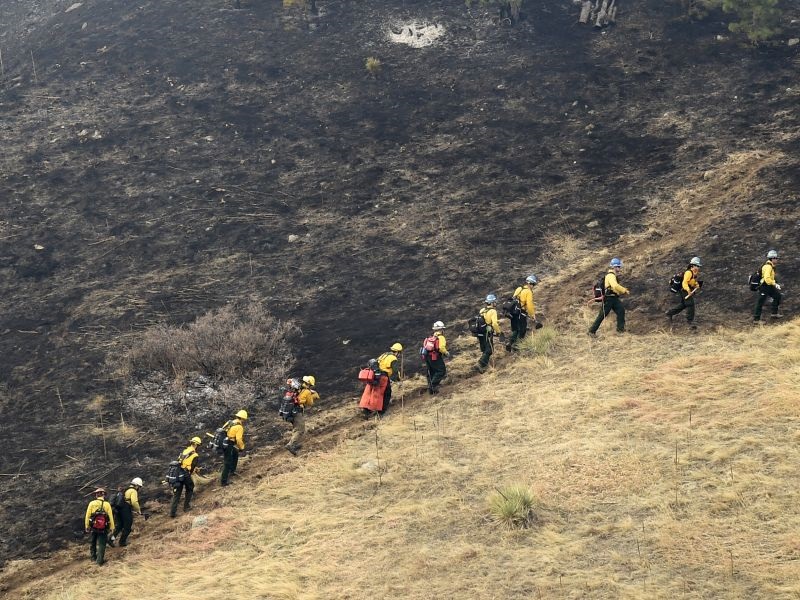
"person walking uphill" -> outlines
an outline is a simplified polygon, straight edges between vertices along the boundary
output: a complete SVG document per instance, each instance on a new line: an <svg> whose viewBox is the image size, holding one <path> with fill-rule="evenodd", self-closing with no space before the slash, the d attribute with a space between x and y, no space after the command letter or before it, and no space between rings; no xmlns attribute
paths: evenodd
<svg viewBox="0 0 800 600"><path fill-rule="evenodd" d="M142 515L141 509L138 496L138 492L143 485L142 479L138 477L134 477L122 496L122 501L118 506L118 514L119 518L113 533L113 538L117 539L119 546L123 547L127 545L127 539L131 532L134 520L134 513ZM114 545L109 539L109 545Z"/></svg>
<svg viewBox="0 0 800 600"><path fill-rule="evenodd" d="M302 378L302 383L299 391L296 397L292 423L293 430L291 438L286 448L290 453L296 456L302 446L302 442L305 435L305 410L313 405L315 401L319 400L319 395L314 389L316 381L314 376L307 375Z"/></svg>
<svg viewBox="0 0 800 600"><path fill-rule="evenodd" d="M497 297L493 294L488 294L485 300L485 305L479 312L478 316L470 320L470 330L478 339L480 348L482 355L478 363L478 369L482 374L486 369L493 353L494 345L494 334L500 335L501 331L498 319L496 307Z"/></svg>
<svg viewBox="0 0 800 600"><path fill-rule="evenodd" d="M184 475L174 484L173 491L173 496L170 508L170 518L176 518L182 492L184 495L184 501L183 508L184 512L188 512L191 508L191 503L194 491L194 482L191 476L199 466L199 455L197 449L202 443L201 437L196 436L191 439L187 448L182 451L178 458L179 465Z"/></svg>
<svg viewBox="0 0 800 600"><path fill-rule="evenodd" d="M447 371L444 358L449 356L446 340L443 331L446 327L442 321L436 321L433 325L433 334L423 341L422 354L427 370L428 390L431 395L438 393L438 388L440 383L446 376Z"/></svg>
<svg viewBox="0 0 800 600"><path fill-rule="evenodd" d="M235 418L227 423L227 444L224 449L224 461L221 476L221 485L226 487L229 483L229 477L235 474L238 462L240 452L245 450L243 421L248 420L248 415L245 410L241 410L236 413Z"/></svg>
<svg viewBox="0 0 800 600"><path fill-rule="evenodd" d="M113 510L109 502L106 501L106 490L103 488L98 488L92 493L96 498L89 502L85 514L84 524L86 532L91 534L90 556L92 561L96 561L98 565L104 564L104 557L109 533L115 529L115 524L113 514Z"/></svg>
<svg viewBox="0 0 800 600"><path fill-rule="evenodd" d="M516 342L524 338L527 332L528 326L528 317L532 318L535 323L536 319L535 306L533 298L533 288L538 282L536 275L529 275L522 286L517 287L512 297L514 301L508 313L512 333L509 341L506 345L506 351L514 351Z"/></svg>
<svg viewBox="0 0 800 600"><path fill-rule="evenodd" d="M698 278L702 264L700 258L695 255L691 260L684 272L681 285L678 291L679 302L674 308L667 311L666 315L671 323L674 316L685 310L687 322L693 330L697 326L693 324L695 313L695 295L700 292L703 283Z"/></svg>
<svg viewBox="0 0 800 600"><path fill-rule="evenodd" d="M396 342L391 346L390 351L382 354L378 357L378 367L387 377L386 387L384 391L383 406L379 414L385 414L391 401L392 393L392 381L400 382L401 378L401 373L397 361L403 350L403 346Z"/></svg>
<svg viewBox="0 0 800 600"><path fill-rule="evenodd" d="M625 308L619 296L630 294L629 290L619 283L619 274L623 265L622 261L618 258L613 258L610 262L609 269L603 280L603 289L604 293L602 305L598 315L588 332L590 336L595 336L596 332L599 328L605 317L612 311L616 314L617 319L616 328L618 333L623 333L625 330Z"/></svg>
<svg viewBox="0 0 800 600"><path fill-rule="evenodd" d="M777 280L777 274L776 269L778 258L778 253L774 250L770 250L767 254L767 259L761 268L761 279L758 291L759 293L754 313L754 322L759 322L761 319L762 310L768 296L772 299L771 314L771 318L779 318L784 316L778 312L781 299L781 287Z"/></svg>

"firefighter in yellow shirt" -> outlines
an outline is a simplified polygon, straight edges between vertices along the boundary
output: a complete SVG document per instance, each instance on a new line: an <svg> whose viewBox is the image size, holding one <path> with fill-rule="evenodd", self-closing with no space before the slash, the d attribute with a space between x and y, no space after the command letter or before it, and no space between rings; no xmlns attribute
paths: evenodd
<svg viewBox="0 0 800 600"><path fill-rule="evenodd" d="M485 305L479 312L479 316L483 317L485 324L481 329L480 327L475 334L478 339L480 350L482 354L478 364L478 369L481 373L485 371L488 365L493 352L494 344L494 334L501 335L501 329L498 321L498 317L496 308L497 298L494 294L488 294L485 300Z"/></svg>
<svg viewBox="0 0 800 600"><path fill-rule="evenodd" d="M307 375L302 378L301 388L298 392L292 422L293 430L291 438L286 448L289 452L296 456L302 446L302 442L305 435L305 410L313 405L315 401L319 400L319 395L314 389L316 382L314 375Z"/></svg>
<svg viewBox="0 0 800 600"><path fill-rule="evenodd" d="M104 564L104 557L109 533L115 529L115 524L113 514L113 510L109 502L106 501L106 490L103 488L97 488L93 493L95 499L89 502L85 514L84 524L86 532L91 534L90 556L92 561L96 561L98 565Z"/></svg>
<svg viewBox="0 0 800 600"><path fill-rule="evenodd" d="M139 501L138 492L143 485L142 479L138 477L134 477L124 492L121 504L118 504L118 521L112 537L118 539L119 545L123 547L127 545L127 539L131 532L134 520L134 513L142 515L141 507ZM109 545L113 545L109 539Z"/></svg>
<svg viewBox="0 0 800 600"><path fill-rule="evenodd" d="M517 341L523 339L527 333L529 316L536 323L536 317L535 306L533 296L533 288L538 282L536 275L529 275L522 286L517 287L512 297L515 301L508 312L512 334L509 341L506 345L506 351L513 351Z"/></svg>
<svg viewBox="0 0 800 600"><path fill-rule="evenodd" d="M446 339L444 335L445 324L441 321L437 321L433 324L432 331L432 335L423 340L422 355L426 364L428 379L428 390L431 395L438 393L440 383L446 376L447 370L444 358L449 356Z"/></svg>
<svg viewBox="0 0 800 600"><path fill-rule="evenodd" d="M779 318L783 316L779 311L779 307L782 297L780 292L781 288L780 284L776 281L776 269L778 258L778 253L774 250L770 250L767 254L767 260L761 268L761 280L758 291L759 292L754 314L754 322L760 322L763 307L766 301L767 296L772 298L770 318Z"/></svg>
<svg viewBox="0 0 800 600"><path fill-rule="evenodd" d="M627 295L631 292L619 283L619 277L623 264L620 258L613 258L610 262L608 271L604 278L604 299L598 315L587 333L591 336L595 336L596 332L599 328L605 317L612 311L616 314L617 319L616 326L618 333L624 333L625 329L625 308L619 296Z"/></svg>
<svg viewBox="0 0 800 600"><path fill-rule="evenodd" d="M679 298L678 304L672 309L665 313L670 322L672 322L673 317L681 312L685 309L687 322L692 330L697 329L693 322L695 315L695 295L701 290L702 282L698 278L702 264L700 258L696 256L691 259L689 264L686 268L683 275L681 289L678 294Z"/></svg>
<svg viewBox="0 0 800 600"><path fill-rule="evenodd" d="M191 476L199 466L199 455L197 451L198 447L202 444L202 439L196 436L191 439L188 447L182 451L178 458L182 472L183 477L173 486L173 496L170 509L170 517L174 519L177 515L178 506L180 502L181 494L184 493L184 501L183 508L185 513L191 510L191 503L194 491L194 482Z"/></svg>
<svg viewBox="0 0 800 600"><path fill-rule="evenodd" d="M382 410L379 411L381 415L385 414L391 401L392 393L392 381L400 381L402 376L397 362L399 357L403 351L403 346L396 342L390 348L390 352L383 353L378 358L378 369L387 376L387 384L384 393Z"/></svg>
<svg viewBox="0 0 800 600"><path fill-rule="evenodd" d="M235 474L238 463L239 453L245 449L243 421L248 420L248 413L244 410L240 410L236 414L234 419L226 423L227 427L227 445L224 450L223 457L223 467L221 475L221 485L226 487L229 483L229 477Z"/></svg>

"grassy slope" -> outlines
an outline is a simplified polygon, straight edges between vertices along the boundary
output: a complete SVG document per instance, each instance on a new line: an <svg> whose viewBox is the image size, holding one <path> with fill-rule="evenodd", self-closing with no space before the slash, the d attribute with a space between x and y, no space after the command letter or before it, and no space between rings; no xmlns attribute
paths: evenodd
<svg viewBox="0 0 800 600"><path fill-rule="evenodd" d="M462 379L452 396L416 402L377 425L358 425L328 450L313 452L290 471L264 476L269 466L255 457L233 491L207 490L199 497L197 514L209 512L209 527L189 531L189 516L170 523L156 516L122 559L117 550L102 572L82 560L23 589L32 597L79 599L93 597L99 587L107 595L149 598L187 599L233 591L241 598L515 598L796 597L800 594L800 527L794 488L800 462L797 430L800 371L799 322L746 332L725 330L693 337L656 333L634 337L609 336L593 343L571 333L561 336L548 356L509 361L479 379ZM538 499L538 522L531 530L503 532L487 518L487 497L498 486L517 482L529 485ZM466 351L452 363L457 378L474 357ZM367 466L375 461L377 439L381 477Z"/></svg>

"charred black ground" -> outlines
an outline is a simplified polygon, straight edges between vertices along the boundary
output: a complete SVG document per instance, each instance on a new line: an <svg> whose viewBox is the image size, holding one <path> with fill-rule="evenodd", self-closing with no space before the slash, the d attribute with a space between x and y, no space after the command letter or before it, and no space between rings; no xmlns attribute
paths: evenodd
<svg viewBox="0 0 800 600"><path fill-rule="evenodd" d="M761 201L750 216L723 219L677 253L657 258L664 275L691 254L700 254L725 285L709 286L706 302L717 305L711 324L741 320L746 309L736 285L770 244L781 248L784 280L798 280L798 46L754 48L730 40L720 13L698 23L683 18L680 4L649 0L623 7L617 26L602 32L578 26L572 2L528 3L525 21L513 28L498 27L484 11L467 12L462 1L319 2L320 16L308 17L275 1L250 0L237 12L222 0L87 1L66 13L72 2L8 0L0 8L0 46L3 62L0 108L3 148L0 158L0 334L3 434L0 558L39 554L68 540L89 481L115 484L135 473L155 481L187 432L122 416L146 435L134 441L102 440L86 428L121 419L106 361L138 331L155 322L183 323L223 303L255 297L279 316L296 320L305 334L297 351L299 371L315 373L324 397L349 394L355 366L397 339L413 345L432 321L466 319L485 293L510 287L532 269L545 278L556 269L547 236L567 234L599 249L645 227L648 205L669 201L674 191L733 152L756 149L780 150L791 158L761 174ZM390 28L415 20L444 25L445 33L436 45L418 49L389 41ZM645 329L664 301L664 281L657 277L628 282L641 291L631 303ZM544 313L555 321L591 281L544 291ZM53 528L32 532L20 515L28 513L32 497ZM257 429L273 422L273 412L263 404L252 420ZM370 55L380 59L384 69L374 77L363 66ZM98 393L111 399L100 412L87 404Z"/></svg>

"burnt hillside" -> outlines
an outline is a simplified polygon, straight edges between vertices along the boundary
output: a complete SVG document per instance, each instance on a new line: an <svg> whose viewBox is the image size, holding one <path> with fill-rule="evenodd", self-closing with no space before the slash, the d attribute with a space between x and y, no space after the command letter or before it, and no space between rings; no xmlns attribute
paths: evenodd
<svg viewBox="0 0 800 600"><path fill-rule="evenodd" d="M800 45L745 46L729 35L721 13L697 23L685 19L679 2L648 0L625 6L615 27L602 31L579 27L572 2L529 3L525 20L514 28L498 27L484 10L467 11L462 1L319 2L320 14L312 17L274 1L251 0L235 11L221 0L105 0L69 1L11 2L0 5L0 47L3 59L0 111L3 151L0 155L0 379L3 383L2 435L15 441L0 460L3 477L1 519L13 523L33 490L55 518L57 531L37 534L44 547L69 536L71 511L81 512L80 487L96 476L107 482L129 477L131 465L156 479L168 454L186 436L168 423L131 445L109 439L106 458L100 438L87 436L85 425L98 419L85 403L97 393L112 398L106 418L119 418L113 399L120 384L108 377L105 360L146 326L158 322L180 323L233 300L258 298L279 316L295 319L305 333L297 350L299 369L316 373L324 396L351 391L352 368L396 339L411 343L436 319L465 319L487 291L506 289L532 269L544 278L539 297L545 316L555 323L582 303L581 295L608 256L601 251L641 238L641 257L629 257L632 313L640 330L658 326L666 279L686 257L699 253L707 264L706 323L745 322L750 297L741 292L748 273L770 245L782 251L781 275L789 282L798 279ZM431 47L413 48L390 37L413 21L440 25L444 32ZM562 245L570 243L598 258L585 272L558 278L569 266ZM11 527L0 532L0 555L21 553ZM364 66L367 56L379 57L384 68L374 77Z"/></svg>

